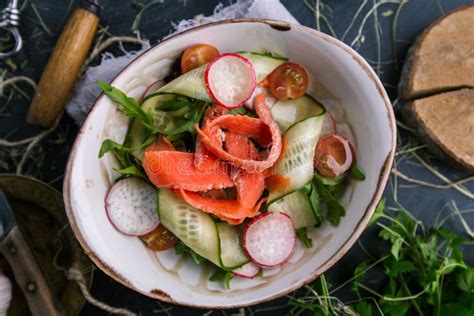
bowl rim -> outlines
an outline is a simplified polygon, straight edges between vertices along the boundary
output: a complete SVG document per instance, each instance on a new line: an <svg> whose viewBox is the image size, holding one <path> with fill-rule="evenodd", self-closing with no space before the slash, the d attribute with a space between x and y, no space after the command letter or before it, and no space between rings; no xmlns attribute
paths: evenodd
<svg viewBox="0 0 474 316"><path fill-rule="evenodd" d="M79 130L73 145L67 162L63 188L63 194L66 213L72 230L81 247L92 262L111 278L132 290L148 297L181 306L202 309L226 309L250 306L274 300L300 288L312 282L329 269L345 255L358 239L367 226L383 193L390 174L396 147L396 128L395 118L392 106L384 87L374 71L362 56L346 44L339 40L312 28L279 20L252 18L243 18L218 21L198 26L168 37L148 49L133 60L111 80L111 84L125 71L150 52L158 47L165 45L170 41L198 30L219 25L239 23L254 23L265 24L279 31L287 31L294 28L318 37L332 45L335 45L347 52L361 67L367 74L370 80L374 83L378 93L386 108L392 142L390 150L384 161L380 171L375 191L362 217L357 224L353 233L339 249L332 256L310 275L304 279L285 289L266 297L242 304L238 303L226 306L205 306L194 304L184 301L177 301L164 291L156 289L147 292L135 287L133 283L117 272L105 262L90 248L88 243L83 236L77 224L71 201L71 180L72 170L76 157L77 150L82 137L85 133L85 125L105 95L103 93L97 98Z"/></svg>

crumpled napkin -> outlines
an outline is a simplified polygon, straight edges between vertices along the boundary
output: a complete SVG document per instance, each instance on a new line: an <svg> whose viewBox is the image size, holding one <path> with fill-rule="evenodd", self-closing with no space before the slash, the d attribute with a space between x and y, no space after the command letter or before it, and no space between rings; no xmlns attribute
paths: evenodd
<svg viewBox="0 0 474 316"><path fill-rule="evenodd" d="M116 57L108 53L103 54L101 62L98 66L89 67L82 78L78 82L71 98L66 107L66 111L74 120L79 125L81 125L90 109L101 92L96 83L96 80L101 80L109 83L117 74L137 56L150 47L146 39L142 44L142 49L138 51L126 52L122 56ZM212 15L208 16L199 15L191 19L183 20L173 24L174 31L170 35L178 33L193 27L225 19L248 18L265 18L285 21L298 24L298 22L284 6L279 0L238 0L231 5L225 6L222 4L217 5Z"/></svg>

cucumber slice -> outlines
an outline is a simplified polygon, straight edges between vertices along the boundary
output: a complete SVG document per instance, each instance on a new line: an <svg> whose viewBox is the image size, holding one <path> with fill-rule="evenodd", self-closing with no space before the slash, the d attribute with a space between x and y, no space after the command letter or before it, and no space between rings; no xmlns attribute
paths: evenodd
<svg viewBox="0 0 474 316"><path fill-rule="evenodd" d="M163 225L181 240L185 244L198 254L207 259L218 266L222 266L220 258L220 241L217 227L211 216L189 205L176 196L171 191L164 189L160 189L158 193L158 216L162 225Z"/></svg>
<svg viewBox="0 0 474 316"><path fill-rule="evenodd" d="M310 117L296 123L289 128L283 136L283 147L281 155L275 167L275 174L288 178L289 183L284 189L271 191L269 196L268 205L289 193L293 192L302 188L312 179L314 172L313 160L315 152L316 145L321 133L324 118L324 114L321 115Z"/></svg>
<svg viewBox="0 0 474 316"><path fill-rule="evenodd" d="M168 93L181 95L208 102L214 102L207 90L204 79L207 63L201 66L183 74L177 78L157 90L157 93ZM252 64L254 68L257 82L259 82L266 78L275 68L284 63L288 59L250 52L239 52L238 54L248 59Z"/></svg>
<svg viewBox="0 0 474 316"><path fill-rule="evenodd" d="M205 85L204 77L207 64L204 65L189 71L183 74L157 90L158 93L168 93L181 95L204 101L209 102L214 102L210 96Z"/></svg>
<svg viewBox="0 0 474 316"><path fill-rule="evenodd" d="M298 190L285 196L274 202L269 205L268 208L269 211L279 212L283 212L289 216L293 221L295 228L296 229L313 226L317 224L317 221L312 208L311 203L307 195L303 191Z"/></svg>
<svg viewBox="0 0 474 316"><path fill-rule="evenodd" d="M219 222L217 226L219 234L221 249L221 258L222 264L224 269L232 270L237 268L245 264L250 261L244 252L241 240L241 237L238 231L235 227L223 222Z"/></svg>
<svg viewBox="0 0 474 316"><path fill-rule="evenodd" d="M271 109L272 114L281 129L282 133L286 131L290 126L299 121L305 118L312 116L316 116L321 114L325 112L324 106L312 97L307 94L295 100L280 100L275 103Z"/></svg>
<svg viewBox="0 0 474 316"><path fill-rule="evenodd" d="M252 52L238 52L238 54L248 59L253 65L256 75L256 79L257 83L263 80L276 68L287 61L287 58L279 57L263 54Z"/></svg>

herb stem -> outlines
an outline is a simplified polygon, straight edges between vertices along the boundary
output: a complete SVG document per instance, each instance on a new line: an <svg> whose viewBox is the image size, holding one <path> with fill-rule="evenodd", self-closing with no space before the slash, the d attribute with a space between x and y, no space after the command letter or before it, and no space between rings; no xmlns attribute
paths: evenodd
<svg viewBox="0 0 474 316"><path fill-rule="evenodd" d="M361 283L358 283L358 286L364 289L374 295L386 301L394 302L401 301L413 300L419 297L425 293L429 288L429 285L425 287L422 291L416 294L408 296L402 297L393 297L382 295Z"/></svg>
<svg viewBox="0 0 474 316"><path fill-rule="evenodd" d="M407 285L406 281L403 276L404 275L400 275L400 277L402 281L402 285L404 289L410 297L412 294ZM417 300L411 300L412 303L414 307L420 316L423 316L424 314L420 307L416 301Z"/></svg>

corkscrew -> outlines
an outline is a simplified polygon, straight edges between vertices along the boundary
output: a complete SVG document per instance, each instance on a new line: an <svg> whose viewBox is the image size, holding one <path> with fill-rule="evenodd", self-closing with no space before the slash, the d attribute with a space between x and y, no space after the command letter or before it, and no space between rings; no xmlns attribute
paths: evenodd
<svg viewBox="0 0 474 316"><path fill-rule="evenodd" d="M0 50L0 59L4 59L20 51L23 45L23 41L20 33L18 29L20 22L20 12L18 8L18 0L10 0L6 8L1 11L0 22L0 28L9 32L10 32L15 42L14 46L11 50L4 52Z"/></svg>

